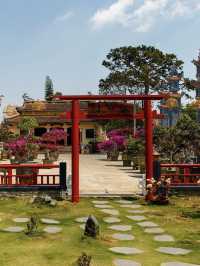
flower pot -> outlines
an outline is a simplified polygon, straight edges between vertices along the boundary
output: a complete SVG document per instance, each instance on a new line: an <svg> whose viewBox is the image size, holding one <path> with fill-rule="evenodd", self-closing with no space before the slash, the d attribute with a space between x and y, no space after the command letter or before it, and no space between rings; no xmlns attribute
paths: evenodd
<svg viewBox="0 0 200 266"><path fill-rule="evenodd" d="M107 152L107 159L111 161L118 161L119 153L118 151L113 151L111 152Z"/></svg>
<svg viewBox="0 0 200 266"><path fill-rule="evenodd" d="M125 151L122 155L123 167L131 167L132 157L131 155L126 152Z"/></svg>

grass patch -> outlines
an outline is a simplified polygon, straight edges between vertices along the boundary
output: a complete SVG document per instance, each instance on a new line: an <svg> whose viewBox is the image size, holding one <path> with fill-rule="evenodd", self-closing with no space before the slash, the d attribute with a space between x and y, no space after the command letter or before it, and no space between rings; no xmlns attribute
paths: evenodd
<svg viewBox="0 0 200 266"><path fill-rule="evenodd" d="M142 208L148 211L143 215L148 216L149 220L159 224L166 232L174 237L176 241L173 243L163 243L155 242L152 235L145 234L141 228L136 223L126 218L127 213L126 208L120 208L120 204L117 204L114 199L108 199L110 204L120 211L120 217L123 224L132 225L132 233L136 239L132 241L118 241L111 238L111 234L116 233L108 229L108 225L103 222L103 218L110 215L103 214L99 209L95 209L91 203L92 199L83 198L79 204L73 204L69 201L59 202L58 206L54 208L43 205L39 207L29 204L28 199L6 199L0 201L0 217L2 220L0 223L0 229L10 226L19 225L12 221L13 218L22 217L29 217L34 213L40 218L47 218L59 220L63 229L61 233L51 235L43 232L44 224L38 223L38 233L34 236L28 236L24 233L10 233L0 232L0 266L23 266L27 265L32 266L68 266L73 265L78 258L84 252L88 255L92 256L92 266L112 266L112 262L114 258L122 258L132 259L139 262L144 266L160 266L161 262L179 261L198 264L200 260L200 219L199 215L200 197L174 197L171 198L171 204L167 206L146 205L142 199L137 200L134 198L133 202L143 204ZM75 222L75 218L88 215L93 214L100 223L100 234L99 238L95 239L83 237L83 230L79 228L79 224ZM111 253L107 248L115 246L129 246L142 249L146 253L132 256L122 256ZM158 253L154 250L161 246L167 246L187 248L194 251L186 256L172 256Z"/></svg>

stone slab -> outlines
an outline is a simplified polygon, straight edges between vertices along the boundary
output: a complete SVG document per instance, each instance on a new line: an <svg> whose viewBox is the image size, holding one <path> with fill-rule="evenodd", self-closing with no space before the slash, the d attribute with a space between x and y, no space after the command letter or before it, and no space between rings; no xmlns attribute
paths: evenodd
<svg viewBox="0 0 200 266"><path fill-rule="evenodd" d="M26 229L24 227L14 226L10 226L12 227L8 227L4 229L3 230L3 231L13 233L18 233L23 231Z"/></svg>
<svg viewBox="0 0 200 266"><path fill-rule="evenodd" d="M110 209L114 208L110 205L105 205L101 204L103 205L97 205L93 206L96 208L105 209Z"/></svg>
<svg viewBox="0 0 200 266"><path fill-rule="evenodd" d="M159 226L155 223L148 221L143 222L137 223L139 226L144 227L157 227Z"/></svg>
<svg viewBox="0 0 200 266"><path fill-rule="evenodd" d="M148 212L145 210L135 209L137 210L127 210L128 213L137 214L142 214Z"/></svg>
<svg viewBox="0 0 200 266"><path fill-rule="evenodd" d="M143 253L143 251L139 249L131 247L112 247L114 248L109 248L109 250L115 253L127 255L135 254L139 254Z"/></svg>
<svg viewBox="0 0 200 266"><path fill-rule="evenodd" d="M114 209L101 209L101 212L112 215L117 216L119 215L119 211Z"/></svg>
<svg viewBox="0 0 200 266"><path fill-rule="evenodd" d="M88 219L88 217L78 217L80 218L76 218L75 221L79 223L86 223Z"/></svg>
<svg viewBox="0 0 200 266"><path fill-rule="evenodd" d="M130 231L132 228L132 226L128 225L113 225L107 228L110 228L108 229L119 231Z"/></svg>
<svg viewBox="0 0 200 266"><path fill-rule="evenodd" d="M102 200L103 201L99 200L95 200L93 201L92 202L92 203L97 204L108 204L109 202L110 201L106 201Z"/></svg>
<svg viewBox="0 0 200 266"><path fill-rule="evenodd" d="M30 219L28 218L14 218L13 221L17 223L28 223Z"/></svg>
<svg viewBox="0 0 200 266"><path fill-rule="evenodd" d="M56 220L52 219L45 218L41 218L41 222L45 224L60 224L60 222Z"/></svg>
<svg viewBox="0 0 200 266"><path fill-rule="evenodd" d="M158 235L154 237L155 242L156 241L163 242L174 242L175 240L173 236L165 234L161 235Z"/></svg>
<svg viewBox="0 0 200 266"><path fill-rule="evenodd" d="M147 228L143 231L146 233L153 234L160 234L164 233L164 229L158 227L154 227L152 228Z"/></svg>
<svg viewBox="0 0 200 266"><path fill-rule="evenodd" d="M137 209L142 207L142 205L138 204L123 204L125 205L120 205L120 207L124 208Z"/></svg>
<svg viewBox="0 0 200 266"><path fill-rule="evenodd" d="M179 262L169 262L167 263L162 263L161 266L200 266L200 264L196 265L198 264L194 264Z"/></svg>
<svg viewBox="0 0 200 266"><path fill-rule="evenodd" d="M113 264L116 266L141 266L141 264L133 261L131 260L117 259L113 261Z"/></svg>
<svg viewBox="0 0 200 266"><path fill-rule="evenodd" d="M125 216L129 219L135 221L142 221L148 219L144 216L134 215L136 216Z"/></svg>
<svg viewBox="0 0 200 266"><path fill-rule="evenodd" d="M103 219L103 221L110 224L114 223L118 223L122 221L118 218L114 217L107 217Z"/></svg>
<svg viewBox="0 0 200 266"><path fill-rule="evenodd" d="M44 231L44 232L51 234L55 234L58 233L62 231L62 228L57 226L48 226L43 229Z"/></svg>
<svg viewBox="0 0 200 266"><path fill-rule="evenodd" d="M191 252L191 250L179 248L169 247L161 247L157 249L155 250L157 251L165 254L176 255L185 255Z"/></svg>
<svg viewBox="0 0 200 266"><path fill-rule="evenodd" d="M115 233L117 234L113 234L112 237L113 239L127 241L134 240L135 237L133 235L129 234L125 234Z"/></svg>
<svg viewBox="0 0 200 266"><path fill-rule="evenodd" d="M124 204L133 204L133 202L128 200L118 200L114 202L117 202L115 203Z"/></svg>

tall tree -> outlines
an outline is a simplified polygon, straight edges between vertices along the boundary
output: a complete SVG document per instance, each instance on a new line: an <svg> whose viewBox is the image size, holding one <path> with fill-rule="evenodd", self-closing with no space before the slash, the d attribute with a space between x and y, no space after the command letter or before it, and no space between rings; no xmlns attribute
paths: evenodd
<svg viewBox="0 0 200 266"><path fill-rule="evenodd" d="M182 114L182 115L177 122L175 126L169 128L165 127L159 126L154 129L154 143L157 149L161 154L165 158L170 158L170 162L180 162L182 159L185 163L193 154L199 155L200 143L200 127L199 123L194 120L187 114Z"/></svg>
<svg viewBox="0 0 200 266"><path fill-rule="evenodd" d="M162 85L165 83L167 84L170 71L174 66L178 71L182 71L183 65L183 61L177 59L176 55L172 54L164 53L155 47L142 45L135 47L131 46L112 49L106 57L102 64L111 72L108 75L105 79L101 79L99 83L99 90L100 94L126 94L143 93L147 94L158 91L165 90L165 86ZM187 78L185 85L187 86L188 90L193 89L188 85L191 85Z"/></svg>
<svg viewBox="0 0 200 266"><path fill-rule="evenodd" d="M53 82L52 81L50 77L48 76L46 76L45 85L45 98L47 101L51 100L54 94Z"/></svg>

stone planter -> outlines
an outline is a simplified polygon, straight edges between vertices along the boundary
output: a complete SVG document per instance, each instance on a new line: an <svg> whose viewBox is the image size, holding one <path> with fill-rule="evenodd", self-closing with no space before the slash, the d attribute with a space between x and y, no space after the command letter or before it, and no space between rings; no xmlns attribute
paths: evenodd
<svg viewBox="0 0 200 266"><path fill-rule="evenodd" d="M123 167L131 167L132 160L132 156L126 152L125 151L122 155Z"/></svg>
<svg viewBox="0 0 200 266"><path fill-rule="evenodd" d="M107 152L107 159L111 161L118 161L119 156L119 152L117 151L113 151L111 152Z"/></svg>

